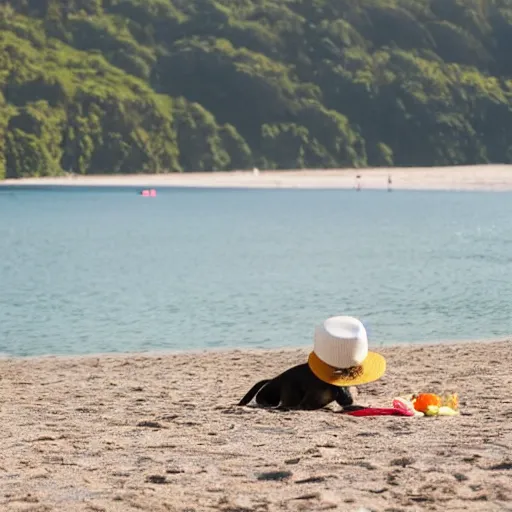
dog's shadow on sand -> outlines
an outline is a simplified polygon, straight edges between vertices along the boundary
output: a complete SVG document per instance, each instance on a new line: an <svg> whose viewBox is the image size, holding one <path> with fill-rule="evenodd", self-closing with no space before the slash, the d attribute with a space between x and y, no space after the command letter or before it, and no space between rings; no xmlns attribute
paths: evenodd
<svg viewBox="0 0 512 512"><path fill-rule="evenodd" d="M296 408L287 408L269 407L252 403L244 406L240 406L236 404L232 404L224 406L218 406L214 408L222 414L243 415L253 415L263 413L278 415L283 415L284 419L291 419L287 415L301 413L330 414L340 415L348 412L365 408L364 406L355 405L346 407L345 408L335 409L328 407L312 410L307 410Z"/></svg>

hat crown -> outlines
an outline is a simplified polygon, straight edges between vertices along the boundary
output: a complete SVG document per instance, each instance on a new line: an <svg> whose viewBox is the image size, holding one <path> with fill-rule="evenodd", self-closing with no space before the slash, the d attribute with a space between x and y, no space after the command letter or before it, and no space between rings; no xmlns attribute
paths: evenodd
<svg viewBox="0 0 512 512"><path fill-rule="evenodd" d="M327 319L319 326L315 329L314 344L314 351L318 358L330 366L337 368L349 368L355 366L361 365L368 355L368 343L366 330L362 322L353 317L347 316L335 316Z"/></svg>

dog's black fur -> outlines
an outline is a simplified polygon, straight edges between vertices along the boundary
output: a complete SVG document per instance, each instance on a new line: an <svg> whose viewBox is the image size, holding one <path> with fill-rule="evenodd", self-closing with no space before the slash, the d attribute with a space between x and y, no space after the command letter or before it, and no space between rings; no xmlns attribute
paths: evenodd
<svg viewBox="0 0 512 512"><path fill-rule="evenodd" d="M304 363L290 368L274 378L263 380L255 384L237 405L247 405L255 396L257 405L265 407L272 407L278 409L291 409L314 410L321 409L335 400L342 407L347 408L353 404L353 399L348 387L341 387L329 384L318 378L311 370L308 364Z"/></svg>

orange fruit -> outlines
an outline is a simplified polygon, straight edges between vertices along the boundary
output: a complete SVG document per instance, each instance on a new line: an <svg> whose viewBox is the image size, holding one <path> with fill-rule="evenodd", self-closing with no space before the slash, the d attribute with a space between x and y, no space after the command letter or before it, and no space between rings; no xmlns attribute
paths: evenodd
<svg viewBox="0 0 512 512"><path fill-rule="evenodd" d="M425 412L429 406L434 406L441 407L441 399L438 395L431 393L419 393L414 402L414 408L418 411Z"/></svg>

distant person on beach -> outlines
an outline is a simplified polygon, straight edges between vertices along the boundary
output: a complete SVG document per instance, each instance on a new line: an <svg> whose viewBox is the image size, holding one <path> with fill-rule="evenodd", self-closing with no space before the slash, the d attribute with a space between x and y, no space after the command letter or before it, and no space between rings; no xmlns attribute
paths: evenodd
<svg viewBox="0 0 512 512"><path fill-rule="evenodd" d="M388 178L388 192L390 192L391 191L392 181L391 175L389 173Z"/></svg>
<svg viewBox="0 0 512 512"><path fill-rule="evenodd" d="M360 174L356 175L356 190L359 191L361 190L361 186L360 181L361 176L359 175Z"/></svg>
<svg viewBox="0 0 512 512"><path fill-rule="evenodd" d="M322 408L335 400L344 410L352 406L353 400L349 387L372 382L382 377L386 369L386 360L379 354L368 351L367 333L363 325L358 319L347 316L337 316L326 319L315 331L313 351L309 355L308 362L292 367L274 378L260 381L254 385L240 401L238 405L247 405L254 399L259 406L281 409L293 409L314 410Z"/></svg>

